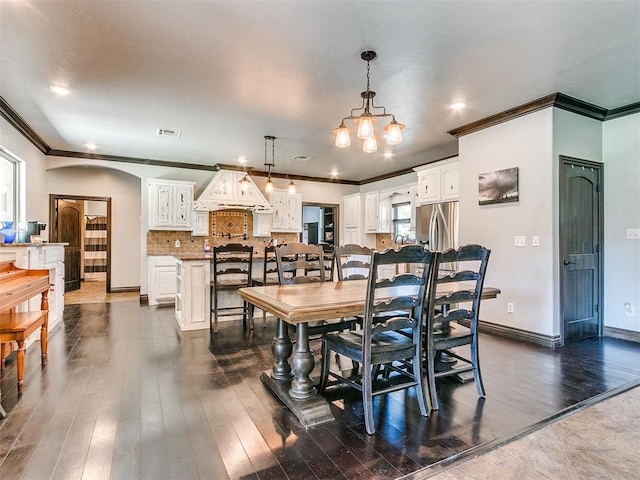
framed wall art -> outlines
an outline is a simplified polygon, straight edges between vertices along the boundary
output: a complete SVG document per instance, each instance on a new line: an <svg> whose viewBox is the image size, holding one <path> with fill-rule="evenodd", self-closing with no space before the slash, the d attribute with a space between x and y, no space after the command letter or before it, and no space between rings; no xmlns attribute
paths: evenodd
<svg viewBox="0 0 640 480"><path fill-rule="evenodd" d="M515 202L519 200L518 179L518 167L506 169L480 174L478 179L479 195L478 199L480 205Z"/></svg>

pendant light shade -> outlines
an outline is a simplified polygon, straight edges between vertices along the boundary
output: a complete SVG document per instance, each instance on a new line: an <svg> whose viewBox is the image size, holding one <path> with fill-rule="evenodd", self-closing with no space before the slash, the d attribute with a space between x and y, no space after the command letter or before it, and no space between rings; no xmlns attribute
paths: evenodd
<svg viewBox="0 0 640 480"><path fill-rule="evenodd" d="M352 109L350 115L343 118L339 127L334 129L333 132L336 136L335 141L335 146L339 148L345 148L350 146L350 134L351 130L345 124L345 120L353 120L357 126L357 137L363 140L363 151L369 153L377 152L377 145L376 136L374 128L377 119L383 117L391 117L391 122L384 127L386 134L386 143L389 145L399 145L402 141L402 130L404 126L396 121L394 115L387 113L385 107L374 105L373 100L377 92L370 90L370 62L376 58L376 52L372 51L366 51L361 53L361 59L367 62L367 86L365 91L361 92L362 102L362 107ZM379 113L372 113L372 110L379 111ZM359 111L359 115L354 114Z"/></svg>
<svg viewBox="0 0 640 480"><path fill-rule="evenodd" d="M288 193L293 195L294 194L296 193L296 189L297 187L293 180L290 180L289 184L288 185Z"/></svg>
<svg viewBox="0 0 640 480"><path fill-rule="evenodd" d="M245 174L243 178L240 180L241 190L244 192L248 191L250 183L250 180L247 174Z"/></svg>

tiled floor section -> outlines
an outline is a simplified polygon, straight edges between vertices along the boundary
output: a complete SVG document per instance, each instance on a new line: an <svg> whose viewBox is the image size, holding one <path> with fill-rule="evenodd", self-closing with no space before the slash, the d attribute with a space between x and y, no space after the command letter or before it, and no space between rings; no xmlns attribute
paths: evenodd
<svg viewBox="0 0 640 480"><path fill-rule="evenodd" d="M565 480L582 479L640 479L640 457L638 453L640 446L640 386L624 393L575 413L522 438L429 478L439 480L508 479L561 479Z"/></svg>
<svg viewBox="0 0 640 480"><path fill-rule="evenodd" d="M64 300L66 305L97 303L109 303L125 301L138 300L140 296L139 292L127 292L106 294L106 282L92 281L83 281L79 290L70 291L64 294Z"/></svg>

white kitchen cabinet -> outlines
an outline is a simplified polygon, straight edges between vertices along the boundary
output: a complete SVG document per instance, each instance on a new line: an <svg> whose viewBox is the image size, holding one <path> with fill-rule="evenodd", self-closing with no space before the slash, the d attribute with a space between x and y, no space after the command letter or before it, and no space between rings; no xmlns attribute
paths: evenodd
<svg viewBox="0 0 640 480"><path fill-rule="evenodd" d="M360 194L356 194L343 197L344 213L344 228L360 228L360 207L361 199Z"/></svg>
<svg viewBox="0 0 640 480"><path fill-rule="evenodd" d="M441 196L442 200L459 200L459 170L458 163L456 162L451 164L441 167L441 177L442 181L441 186Z"/></svg>
<svg viewBox="0 0 640 480"><path fill-rule="evenodd" d="M192 217L193 223L191 236L209 236L209 211L192 211Z"/></svg>
<svg viewBox="0 0 640 480"><path fill-rule="evenodd" d="M302 193L290 194L285 190L275 190L270 193L269 200L273 209L271 231L280 232L302 232Z"/></svg>
<svg viewBox="0 0 640 480"><path fill-rule="evenodd" d="M380 195L379 192L372 192L365 194L365 233L389 233L391 230L391 195Z"/></svg>
<svg viewBox="0 0 640 480"><path fill-rule="evenodd" d="M174 302L177 290L176 275L176 258L172 256L150 256L148 260L148 273L149 277L148 282L149 287L148 298L149 305L169 304Z"/></svg>
<svg viewBox="0 0 640 480"><path fill-rule="evenodd" d="M154 230L192 230L191 218L193 203L193 194L194 182L187 182L157 179L148 179L148 186L149 212L149 229Z"/></svg>
<svg viewBox="0 0 640 480"><path fill-rule="evenodd" d="M418 204L421 205L446 201L459 200L459 189L458 185L459 173L459 169L457 157L443 161L419 167L414 168L418 176Z"/></svg>
<svg viewBox="0 0 640 480"><path fill-rule="evenodd" d="M253 237L271 237L271 224L272 214L270 213L267 214L258 212L253 212Z"/></svg>
<svg viewBox="0 0 640 480"><path fill-rule="evenodd" d="M210 307L210 300L209 289L211 264L210 260L203 259L201 260L177 260L174 280L177 288L175 294L175 317L181 331L209 329Z"/></svg>

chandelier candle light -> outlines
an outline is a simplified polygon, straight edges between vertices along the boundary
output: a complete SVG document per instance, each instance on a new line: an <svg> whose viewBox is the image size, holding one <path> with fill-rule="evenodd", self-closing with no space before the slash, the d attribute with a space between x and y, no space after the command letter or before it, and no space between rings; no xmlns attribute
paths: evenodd
<svg viewBox="0 0 640 480"><path fill-rule="evenodd" d="M381 106L376 106L372 103L376 93L370 90L370 61L376 58L376 52L372 51L366 51L361 53L361 59L367 62L367 87L365 91L361 92L363 102L361 107L352 109L350 116L344 117L341 122L340 126L332 131L336 135L335 142L336 147L343 148L350 146L350 133L352 130L345 125L345 120L354 120L357 126L357 137L363 140L363 151L366 153L372 153L377 151L377 136L374 130L374 125L378 117L391 117L391 122L384 127L386 134L386 143L389 145L396 145L402 143L402 129L404 129L404 125L397 122L393 114L386 113L385 107ZM381 109L383 113L371 113L370 109ZM354 115L354 113L361 110L363 112L359 115Z"/></svg>

